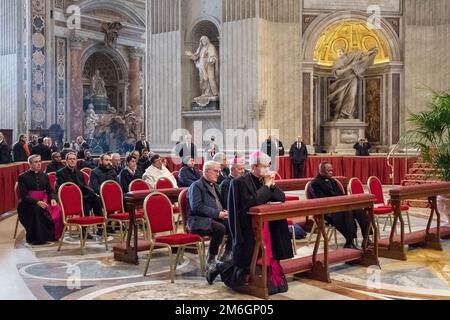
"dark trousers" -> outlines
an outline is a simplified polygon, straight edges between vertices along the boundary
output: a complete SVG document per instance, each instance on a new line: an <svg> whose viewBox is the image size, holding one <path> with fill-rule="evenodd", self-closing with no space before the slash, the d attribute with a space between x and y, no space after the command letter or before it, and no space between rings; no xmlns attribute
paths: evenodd
<svg viewBox="0 0 450 320"><path fill-rule="evenodd" d="M89 197L83 197L83 203L84 215L86 216L90 216L90 212L92 208L92 210L95 216L103 216L102 209L102 204L100 199L87 196Z"/></svg>
<svg viewBox="0 0 450 320"><path fill-rule="evenodd" d="M218 254L220 246L222 243L223 239L225 235L229 235L230 233L228 222L229 221L219 221L213 220L212 223L212 234L210 234L211 238L209 250L209 254L210 256L214 256ZM231 237L229 236L226 243L226 251L231 251L232 249L232 244Z"/></svg>
<svg viewBox="0 0 450 320"><path fill-rule="evenodd" d="M303 178L305 175L304 170L305 164L304 160L303 162L297 163L293 163L293 169L294 179L296 179Z"/></svg>
<svg viewBox="0 0 450 320"><path fill-rule="evenodd" d="M325 219L328 223L335 227L344 237L348 243L352 241L357 237L357 227L356 223L357 221L361 229L362 234L365 235L370 225L367 216L363 212L359 211L352 212L354 213L347 212L331 214L326 216Z"/></svg>

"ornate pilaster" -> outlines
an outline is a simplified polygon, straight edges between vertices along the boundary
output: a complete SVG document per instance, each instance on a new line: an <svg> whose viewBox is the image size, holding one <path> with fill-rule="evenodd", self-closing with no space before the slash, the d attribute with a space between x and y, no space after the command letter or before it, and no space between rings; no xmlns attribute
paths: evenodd
<svg viewBox="0 0 450 320"><path fill-rule="evenodd" d="M138 106L142 106L141 83L142 62L145 52L144 48L136 47L130 47L129 50L129 92L128 105L132 107L135 110L141 112L141 110L137 110Z"/></svg>
<svg viewBox="0 0 450 320"><path fill-rule="evenodd" d="M70 135L70 139L73 140L79 136L83 136L84 121L83 116L83 90L82 77L81 60L83 44L86 40L78 35L75 30L71 32L69 39L70 41L71 67L70 65L71 75L71 109L70 126L71 130Z"/></svg>

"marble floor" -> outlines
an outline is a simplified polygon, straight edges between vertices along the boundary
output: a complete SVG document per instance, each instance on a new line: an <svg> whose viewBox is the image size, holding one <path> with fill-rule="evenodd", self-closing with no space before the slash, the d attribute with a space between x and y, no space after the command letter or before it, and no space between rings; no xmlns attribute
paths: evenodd
<svg viewBox="0 0 450 320"><path fill-rule="evenodd" d="M36 247L25 244L23 227L19 227L19 233L16 240L12 239L16 216L12 214L1 219L0 226L0 299L89 300L128 300L162 299L205 300L212 299L229 300L250 300L255 298L230 291L218 278L212 286L208 285L200 273L197 255L187 253L178 268L175 285L168 280L169 273L168 258L165 252L157 253L151 261L149 277L141 276L148 253L139 254L140 264L136 266L114 261L112 251L106 252L104 246L94 241L89 241L85 255L81 256L76 239L68 237L65 239L62 251L58 253L56 244ZM443 241L444 252L422 249L409 250L407 262L385 259L381 259L381 267L366 268L344 264L336 265L331 268L332 283L324 283L303 278L288 277L289 292L270 296L274 300L367 300L412 299L450 299L450 241ZM411 211L412 226L414 230L424 228L426 221L423 217L424 209L416 209ZM297 256L309 255L313 250L312 245L306 246L306 239L297 242ZM110 237L110 247L118 240ZM344 240L339 237L339 244Z"/></svg>

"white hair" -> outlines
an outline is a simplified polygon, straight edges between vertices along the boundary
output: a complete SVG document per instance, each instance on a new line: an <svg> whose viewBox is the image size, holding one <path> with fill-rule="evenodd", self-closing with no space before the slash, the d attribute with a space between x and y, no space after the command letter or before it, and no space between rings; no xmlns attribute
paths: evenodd
<svg viewBox="0 0 450 320"><path fill-rule="evenodd" d="M239 165L245 165L245 159L242 157L233 157L229 162L230 168L234 168L238 166Z"/></svg>
<svg viewBox="0 0 450 320"><path fill-rule="evenodd" d="M215 161L206 161L208 162L204 163L203 168L203 174L205 175L207 170L214 166L220 166L220 163L219 163Z"/></svg>
<svg viewBox="0 0 450 320"><path fill-rule="evenodd" d="M31 165L34 159L37 158L41 158L41 156L36 154L34 154L28 157L28 163Z"/></svg>
<svg viewBox="0 0 450 320"><path fill-rule="evenodd" d="M213 161L218 163L222 163L223 161L223 157L224 159L225 155L224 153L218 153L213 157Z"/></svg>
<svg viewBox="0 0 450 320"><path fill-rule="evenodd" d="M249 162L250 166L262 164L263 165L270 165L271 161L271 157L264 153L260 152L256 152L250 156L250 160Z"/></svg>
<svg viewBox="0 0 450 320"><path fill-rule="evenodd" d="M111 158L121 158L120 154L118 153L113 153L112 155L111 153Z"/></svg>

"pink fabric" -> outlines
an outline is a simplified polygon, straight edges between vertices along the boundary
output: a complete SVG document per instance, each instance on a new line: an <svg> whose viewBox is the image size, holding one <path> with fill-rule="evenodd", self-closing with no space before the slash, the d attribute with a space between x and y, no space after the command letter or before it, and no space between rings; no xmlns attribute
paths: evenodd
<svg viewBox="0 0 450 320"><path fill-rule="evenodd" d="M33 198L40 201L43 201L49 204L48 209L49 212L54 222L54 226L55 240L59 240L62 234L63 230L63 222L61 212L61 208L59 204L57 206L53 207L50 206L47 195L45 191L29 191L29 197Z"/></svg>

